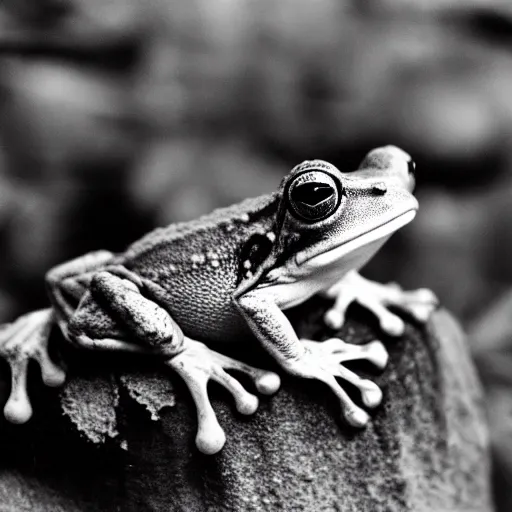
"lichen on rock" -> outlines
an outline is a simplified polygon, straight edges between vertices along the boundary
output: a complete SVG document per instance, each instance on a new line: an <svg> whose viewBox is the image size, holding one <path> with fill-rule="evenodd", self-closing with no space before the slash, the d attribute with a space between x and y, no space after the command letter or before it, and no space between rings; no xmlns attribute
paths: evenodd
<svg viewBox="0 0 512 512"><path fill-rule="evenodd" d="M71 379L61 392L61 404L63 412L69 417L79 431L94 443L103 443L108 438L113 438L118 435L115 409L119 402L119 391L116 383L112 376L78 376Z"/></svg>
<svg viewBox="0 0 512 512"><path fill-rule="evenodd" d="M155 422L160 418L159 411L166 406L172 407L176 402L172 384L169 378L156 372L135 372L121 374L117 376L112 373L108 375L73 376L61 391L61 406L63 411L70 419L79 431L89 440L94 443L103 443L109 438L115 438L119 436L117 425L116 411L119 404L119 396L122 389L126 390L131 398L146 408ZM125 442L122 436L118 441Z"/></svg>
<svg viewBox="0 0 512 512"><path fill-rule="evenodd" d="M161 409L167 406L172 407L176 402L172 384L169 378L161 374L155 372L149 374L137 373L120 375L120 382L125 386L131 397L140 404L145 406L151 415L151 419L156 421L160 418L159 413Z"/></svg>

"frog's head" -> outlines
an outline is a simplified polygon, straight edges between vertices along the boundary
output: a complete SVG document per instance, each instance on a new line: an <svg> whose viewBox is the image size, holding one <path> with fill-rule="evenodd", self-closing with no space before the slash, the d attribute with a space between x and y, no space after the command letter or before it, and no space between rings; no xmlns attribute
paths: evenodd
<svg viewBox="0 0 512 512"><path fill-rule="evenodd" d="M265 281L270 282L284 278L293 279L325 269L335 268L338 273L361 268L392 234L413 219L419 206L412 193L415 183L414 170L415 164L407 153L393 146L387 146L372 151L365 157L358 170L348 173L342 172L332 165L322 160L306 161L296 167L283 179L280 190L281 201L276 221L276 239L272 252L271 262Z"/></svg>

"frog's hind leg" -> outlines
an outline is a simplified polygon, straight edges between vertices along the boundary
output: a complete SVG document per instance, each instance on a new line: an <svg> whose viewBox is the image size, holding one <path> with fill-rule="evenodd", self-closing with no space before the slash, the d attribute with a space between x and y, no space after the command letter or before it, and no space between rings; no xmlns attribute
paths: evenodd
<svg viewBox="0 0 512 512"><path fill-rule="evenodd" d="M153 301L143 296L137 283L106 270L102 270L92 275L87 290L82 297L78 306L69 319L66 334L69 341L84 348L93 350L142 352L170 357L182 351L183 334L167 312Z"/></svg>
<svg viewBox="0 0 512 512"><path fill-rule="evenodd" d="M107 265L114 259L115 255L108 251L100 250L91 252L55 267L48 272L46 276L46 285L51 302L54 307L58 323L62 328L74 313L79 303L87 289L94 272Z"/></svg>
<svg viewBox="0 0 512 512"><path fill-rule="evenodd" d="M65 379L65 372L52 361L48 354L48 339L52 325L54 321L52 309L43 309L22 316L12 323L0 326L0 355L7 360L11 370L11 389L9 398L4 408L4 416L12 423L25 423L32 415L32 409L27 391L27 380L28 364L30 359L36 360L40 367L43 381L48 386L57 386L62 385Z"/></svg>
<svg viewBox="0 0 512 512"><path fill-rule="evenodd" d="M224 445L225 437L211 405L206 386L211 379L225 388L233 395L237 409L243 414L253 414L258 406L258 398L247 392L236 378L228 374L226 370L241 372L250 378L261 393L268 394L274 393L280 386L279 377L274 373L257 369L209 349L206 345L185 336L166 310L141 294L139 287L131 281L106 271L101 271L93 277L90 287L90 299L84 298L80 306L70 322L70 337L84 347L108 350L141 350L162 357L166 365L176 371L182 378L189 389L197 409L198 431L196 438L196 445L201 452L210 454L218 452ZM113 324L105 317L95 326L97 337L87 330L92 312L97 319L99 315L97 310L86 312L88 307L103 308ZM121 339L123 330L126 337L140 341L131 343ZM108 336L109 332L115 336Z"/></svg>
<svg viewBox="0 0 512 512"><path fill-rule="evenodd" d="M12 323L0 326L0 356L6 359L11 368L11 389L10 396L4 408L4 417L14 423L25 423L33 414L27 391L27 375L30 358L37 361L41 369L43 382L49 386L60 386L66 378L64 370L53 363L48 354L48 339L52 325L57 322L66 337L67 322L86 290L86 281L90 278L91 272L108 263L114 258L113 254L106 251L96 251L56 267L47 273L46 283L53 308L36 311L22 316Z"/></svg>

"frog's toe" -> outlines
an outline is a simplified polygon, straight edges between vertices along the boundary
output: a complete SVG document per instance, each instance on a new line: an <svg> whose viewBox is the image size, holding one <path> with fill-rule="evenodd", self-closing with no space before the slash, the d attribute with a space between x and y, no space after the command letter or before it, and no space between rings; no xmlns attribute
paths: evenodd
<svg viewBox="0 0 512 512"><path fill-rule="evenodd" d="M213 370L212 379L227 389L234 397L237 410L241 413L247 415L255 413L259 404L257 397L247 392L241 384L233 377L219 367L214 367Z"/></svg>
<svg viewBox="0 0 512 512"><path fill-rule="evenodd" d="M326 312L324 316L324 321L326 325L330 328L334 330L340 329L343 326L345 318L344 311L340 311L333 307Z"/></svg>
<svg viewBox="0 0 512 512"><path fill-rule="evenodd" d="M362 408L355 404L340 384L337 382L336 377L339 377L351 379L352 372L346 371L340 371L340 365L334 365L330 362L323 362L314 355L310 353L314 357L307 357L302 361L296 363L295 368L291 369L293 374L310 378L315 378L324 383L328 386L337 398L342 412L343 419L350 425L354 427L361 428L367 424L370 418L368 414Z"/></svg>
<svg viewBox="0 0 512 512"><path fill-rule="evenodd" d="M45 385L52 387L58 387L64 384L66 378L66 374L63 368L55 364L50 358L47 351L40 348L35 352L33 357L39 364L41 371L42 379Z"/></svg>
<svg viewBox="0 0 512 512"><path fill-rule="evenodd" d="M271 395L277 392L281 384L280 377L276 373L254 367L237 360L224 355L215 353L216 358L223 369L243 373L252 381L259 392L266 395Z"/></svg>
<svg viewBox="0 0 512 512"><path fill-rule="evenodd" d="M24 315L11 324L5 325L0 331L0 355L6 359L11 369L11 389L10 396L4 408L4 415L8 421L15 423L25 423L32 415L32 409L27 391L27 375L28 363L30 359L36 360L40 366L43 382L49 386L58 386L64 383L66 373L50 359L48 352L48 337L53 319L51 310L47 309Z"/></svg>
<svg viewBox="0 0 512 512"><path fill-rule="evenodd" d="M205 421L199 423L198 430L195 441L197 447L200 452L209 455L217 454L224 446L226 441L225 433L217 422L209 422L205 420Z"/></svg>
<svg viewBox="0 0 512 512"><path fill-rule="evenodd" d="M365 355L365 359L373 364L380 369L384 369L387 365L389 358L388 352L383 344L378 340L374 340L364 345L361 345L363 351Z"/></svg>
<svg viewBox="0 0 512 512"><path fill-rule="evenodd" d="M24 360L10 361L11 371L11 390L9 398L4 408L4 416L9 422L17 424L22 424L28 421L32 415L32 408L27 391L27 370L28 362L25 358Z"/></svg>
<svg viewBox="0 0 512 512"><path fill-rule="evenodd" d="M396 303L396 305L408 313L419 322L423 323L427 321L432 313L439 307L439 301L436 295L430 290L424 288L412 291L402 291Z"/></svg>
<svg viewBox="0 0 512 512"><path fill-rule="evenodd" d="M335 376L328 372L319 371L315 377L328 385L337 397L342 411L342 415L345 421L350 425L357 428L364 428L370 419L368 413L354 403L340 384L336 381Z"/></svg>
<svg viewBox="0 0 512 512"><path fill-rule="evenodd" d="M354 300L354 296L350 288L346 289L337 285L326 292L325 295L328 298L334 298L334 303L324 315L324 321L328 327L334 330L340 329L343 325L345 321L345 315L349 306Z"/></svg>
<svg viewBox="0 0 512 512"><path fill-rule="evenodd" d="M403 335L405 328L405 322L398 316L390 311L384 304L379 301L369 297L359 298L358 302L374 314L378 321L382 331L390 336L397 337Z"/></svg>
<svg viewBox="0 0 512 512"><path fill-rule="evenodd" d="M202 453L210 455L219 452L224 446L226 439L224 432L219 424L210 402L207 391L207 381L202 379L195 379L192 383L189 379L187 384L194 400L197 410L198 428L195 440L196 446Z"/></svg>
<svg viewBox="0 0 512 512"><path fill-rule="evenodd" d="M338 368L332 373L337 377L342 378L353 385L360 391L362 400L365 406L369 408L377 407L381 403L383 396L381 389L373 382L367 379L363 379L353 372L338 364Z"/></svg>
<svg viewBox="0 0 512 512"><path fill-rule="evenodd" d="M255 369L260 375L256 377L255 384L258 391L263 394L267 395L271 395L277 392L280 387L281 383L280 378L276 373L272 372Z"/></svg>
<svg viewBox="0 0 512 512"><path fill-rule="evenodd" d="M198 450L205 454L211 455L220 451L224 446L226 439L224 432L219 423L210 402L207 391L207 380L200 378L191 383L190 379L187 383L195 403L197 409L198 427L195 442Z"/></svg>
<svg viewBox="0 0 512 512"><path fill-rule="evenodd" d="M366 426L370 419L370 416L363 410L359 408L354 409L350 409L344 412L344 417L346 422L352 426L358 428L362 428Z"/></svg>
<svg viewBox="0 0 512 512"><path fill-rule="evenodd" d="M384 369L388 361L388 354L384 345L378 339L365 344L359 345L348 343L339 338L331 338L320 343L309 340L304 340L309 349L322 351L325 357L338 363L342 363L347 361L360 360L365 360L371 363L380 369Z"/></svg>

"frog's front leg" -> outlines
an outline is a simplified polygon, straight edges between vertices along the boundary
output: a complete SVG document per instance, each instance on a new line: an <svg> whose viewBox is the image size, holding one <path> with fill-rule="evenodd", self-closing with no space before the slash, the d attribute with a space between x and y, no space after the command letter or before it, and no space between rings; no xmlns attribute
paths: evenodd
<svg viewBox="0 0 512 512"><path fill-rule="evenodd" d="M279 378L276 374L255 368L211 350L205 345L186 336L165 309L141 294L141 290L134 282L107 271L102 271L93 276L90 286L90 299L85 298L70 323L69 335L82 346L95 349L116 350L144 350L141 346L123 340L106 337L93 337L88 330L88 323L99 303L122 328L146 346L146 351L161 356L167 366L173 369L182 377L190 391L197 409L198 427L196 445L201 452L211 454L218 452L225 444L225 435L218 422L210 402L206 386L210 380L217 382L233 395L237 409L243 414L253 414L258 406L258 398L247 392L237 379L227 373L226 370L238 371L248 376L254 383L259 392L270 394L276 392L280 384Z"/></svg>
<svg viewBox="0 0 512 512"><path fill-rule="evenodd" d="M357 271L350 271L341 280L325 291L323 295L334 300L334 304L325 314L324 318L327 325L334 329L339 329L344 323L346 310L351 303L356 302L370 311L376 316L383 331L392 336L399 336L403 334L405 327L404 321L390 310L389 307L394 307L409 314L418 321L423 323L427 321L431 314L438 307L438 300L433 292L427 289L420 289L412 291L405 291L395 284L380 284L364 278Z"/></svg>
<svg viewBox="0 0 512 512"><path fill-rule="evenodd" d="M294 375L307 378L315 378L327 384L338 398L346 421L352 426L363 427L369 420L368 414L353 402L336 379L338 377L348 381L360 390L364 404L369 408L378 406L382 399L382 392L376 384L366 379L362 379L339 363L350 360L367 360L382 369L387 364L388 354L380 341L373 341L365 345L353 345L336 338L321 342L306 340L299 340L291 324L277 304L271 293L256 289L241 296L236 301L243 315L257 338L285 370Z"/></svg>

